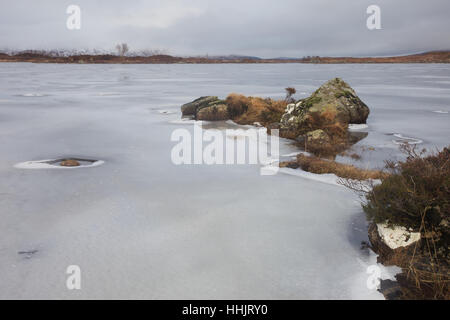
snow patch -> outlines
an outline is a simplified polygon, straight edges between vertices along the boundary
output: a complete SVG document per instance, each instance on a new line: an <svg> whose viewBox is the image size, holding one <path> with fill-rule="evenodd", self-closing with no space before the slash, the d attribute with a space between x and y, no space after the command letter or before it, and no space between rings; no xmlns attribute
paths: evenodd
<svg viewBox="0 0 450 320"><path fill-rule="evenodd" d="M39 93L26 93L19 96L26 97L43 97L48 96L47 94Z"/></svg>
<svg viewBox="0 0 450 320"><path fill-rule="evenodd" d="M448 111L440 110L431 111L434 113L443 114L447 114L450 112Z"/></svg>
<svg viewBox="0 0 450 320"><path fill-rule="evenodd" d="M316 181L333 185L338 185L338 179L339 179L336 175L332 174L316 174L305 171L299 169L285 168L280 168L277 166L271 165L267 165L262 168L262 170L270 172L270 171L274 172L278 172L307 179Z"/></svg>
<svg viewBox="0 0 450 320"><path fill-rule="evenodd" d="M401 226L395 226L391 228L386 225L388 224L382 223L377 224L378 233L382 240L387 245L392 249L396 249L400 247L405 247L411 244L420 240L420 233L416 232L408 231L405 227Z"/></svg>
<svg viewBox="0 0 450 320"><path fill-rule="evenodd" d="M368 125L366 124L349 124L348 129L350 131L354 131L363 130L368 128Z"/></svg>
<svg viewBox="0 0 450 320"><path fill-rule="evenodd" d="M300 154L302 154L306 156L312 156L312 154L308 152L304 151L300 151L296 152L293 152L288 154L284 154L280 156L283 157L295 157Z"/></svg>
<svg viewBox="0 0 450 320"><path fill-rule="evenodd" d="M407 144L411 145L424 143L423 142L423 140L415 138L403 136L402 134L397 133L393 134L396 137L400 139L392 140L394 144L400 145L403 144Z"/></svg>
<svg viewBox="0 0 450 320"><path fill-rule="evenodd" d="M286 113L291 114L294 110L296 106L295 104L291 104L287 105L286 109Z"/></svg>
<svg viewBox="0 0 450 320"><path fill-rule="evenodd" d="M279 168L278 166L274 166L274 162L269 164L260 169L269 172L278 172L289 175L300 177L306 179L324 183L332 185L344 186L338 182L342 179L336 175L331 173L321 174L317 174L305 171L300 169L286 168ZM369 191L372 187L381 183L381 180L377 179L367 179L369 180L359 181L357 182L361 182L361 186L365 191Z"/></svg>

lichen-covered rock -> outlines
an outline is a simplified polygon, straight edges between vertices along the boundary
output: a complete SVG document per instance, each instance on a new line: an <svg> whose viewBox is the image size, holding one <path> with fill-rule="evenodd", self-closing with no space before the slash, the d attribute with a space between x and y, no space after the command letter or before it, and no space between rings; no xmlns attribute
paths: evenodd
<svg viewBox="0 0 450 320"><path fill-rule="evenodd" d="M189 103L185 104L181 107L182 115L185 116L190 116L197 120L219 121L220 120L229 120L230 118L228 110L228 107L224 101L215 96L206 96L197 99Z"/></svg>
<svg viewBox="0 0 450 320"><path fill-rule="evenodd" d="M365 123L370 111L366 104L359 99L353 89L342 79L336 78L325 83L308 98L301 100L294 104L289 104L286 108L285 112L281 119L281 126L283 130L300 134L319 129L328 124L339 122L344 125Z"/></svg>
<svg viewBox="0 0 450 320"><path fill-rule="evenodd" d="M185 116L196 116L197 110L203 107L207 107L209 104L219 100L217 96L205 96L197 99L189 103L187 103L181 106L182 115Z"/></svg>
<svg viewBox="0 0 450 320"><path fill-rule="evenodd" d="M201 108L197 113L196 118L197 120L214 121L226 120L230 119L227 106L223 104L216 104L218 105L208 106L210 107Z"/></svg>
<svg viewBox="0 0 450 320"><path fill-rule="evenodd" d="M321 129L316 129L318 130L311 131L306 134L306 140L308 144L323 144L332 142L330 140L330 139L329 135L324 131Z"/></svg>

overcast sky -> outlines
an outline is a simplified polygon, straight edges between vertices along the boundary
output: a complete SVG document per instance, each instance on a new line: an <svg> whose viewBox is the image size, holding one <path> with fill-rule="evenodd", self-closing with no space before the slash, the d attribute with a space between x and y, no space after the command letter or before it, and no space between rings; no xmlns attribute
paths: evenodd
<svg viewBox="0 0 450 320"><path fill-rule="evenodd" d="M450 0L242 0L78 0L0 0L0 49L101 49L112 50L117 42L127 42L131 50L152 49L164 49L174 55L219 55L236 54L266 57L299 57L307 55L336 56L350 55L355 56L392 55L450 48ZM71 3L81 7L81 30L68 30L66 26L66 9ZM366 26L367 17L366 8L374 3L381 8L381 30L368 30Z"/></svg>

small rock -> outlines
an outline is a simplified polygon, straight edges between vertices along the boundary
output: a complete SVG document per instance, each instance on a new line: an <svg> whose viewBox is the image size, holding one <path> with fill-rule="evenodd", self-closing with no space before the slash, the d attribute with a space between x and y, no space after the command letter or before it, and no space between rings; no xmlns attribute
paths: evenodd
<svg viewBox="0 0 450 320"><path fill-rule="evenodd" d="M77 161L73 159L67 159L62 161L61 161L60 165L62 166L69 167L80 166L80 163Z"/></svg>

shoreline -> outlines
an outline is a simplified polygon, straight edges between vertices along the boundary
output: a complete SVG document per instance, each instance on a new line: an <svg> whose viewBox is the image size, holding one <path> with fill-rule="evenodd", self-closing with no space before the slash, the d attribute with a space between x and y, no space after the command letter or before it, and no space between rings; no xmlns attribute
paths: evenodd
<svg viewBox="0 0 450 320"><path fill-rule="evenodd" d="M179 57L167 55L141 56L136 56L132 57L128 56L106 55L84 55L62 56L52 56L45 53L39 53L26 51L11 55L4 53L0 53L0 62L21 62L44 63L71 64L291 64L295 63L300 64L409 64L413 63L422 64L436 63L443 64L450 63L450 51L429 52L418 54L390 57L363 57L359 58L353 57L310 57L295 59L270 59L248 58L224 59L196 57Z"/></svg>

